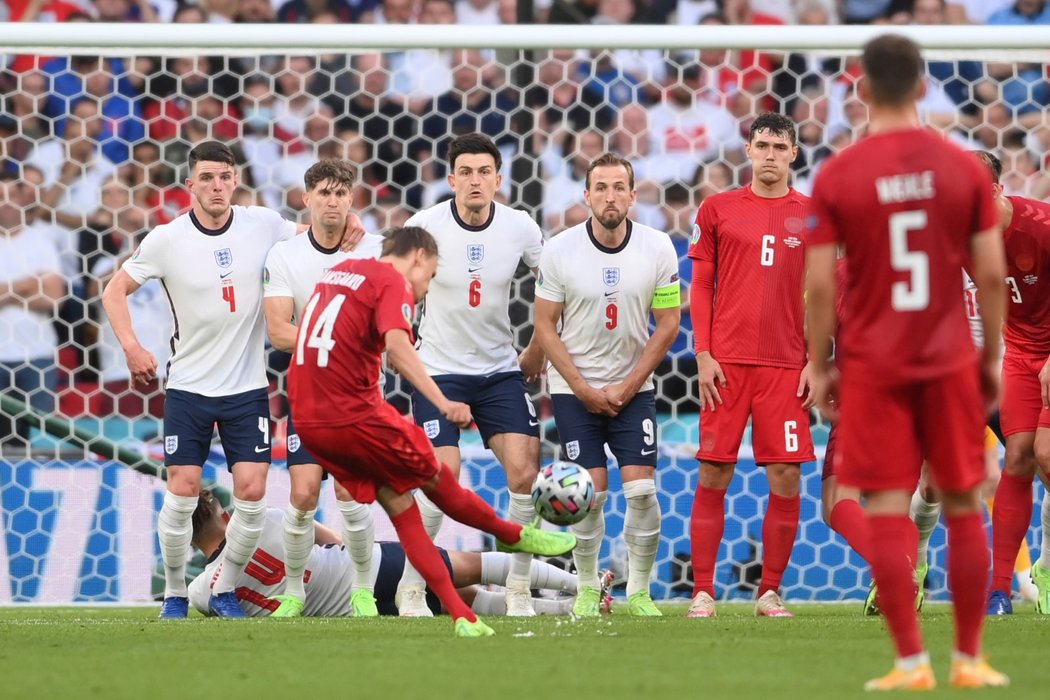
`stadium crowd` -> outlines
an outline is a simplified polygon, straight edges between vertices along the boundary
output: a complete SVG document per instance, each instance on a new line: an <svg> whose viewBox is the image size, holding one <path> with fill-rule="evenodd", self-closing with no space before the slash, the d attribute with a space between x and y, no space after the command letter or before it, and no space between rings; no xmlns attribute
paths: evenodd
<svg viewBox="0 0 1050 700"><path fill-rule="evenodd" d="M397 52L245 57L6 56L0 75L0 162L14 229L25 211L23 241L0 239L0 258L11 258L4 282L48 276L47 294L17 311L23 332L5 330L0 378L41 411L69 415L160 415L160 390L171 327L162 288L135 296L133 313L145 343L157 355L162 376L144 391L131 390L119 345L98 313L100 287L145 232L189 208L183 163L191 145L211 137L230 144L244 167L235 203L265 205L302 222L308 216L302 201L302 173L319 157L343 156L359 166L354 205L370 232L404 224L412 213L450 196L444 172L447 145L454 136L476 130L493 137L504 156L504 180L498 199L532 211L549 237L586 219L582 181L588 162L610 149L634 163L639 195L632 217L671 234L688 280L687 237L702 198L751 181L743 143L756 114L773 109L799 124L800 155L792 165L794 187L806 194L826 157L854 141L866 124L866 109L856 96L857 58L761 51L439 51L418 49ZM1049 83L1046 64L934 59L929 61L922 118L966 147L993 150L1002 158L1004 192L1042 199L1050 195ZM533 21L555 23L748 25L866 23L907 24L1050 24L1050 3L1040 0L579 0L573 2L535 1ZM515 0L203 0L197 4L160 0L11 0L0 5L0 19L10 22L202 22L492 25L520 21ZM658 371L660 410L696 411L695 362L687 319L683 331ZM33 262L7 253L31 240L54 251ZM529 336L528 307L511 313L521 342ZM0 430L0 439L24 443L24 428Z"/></svg>

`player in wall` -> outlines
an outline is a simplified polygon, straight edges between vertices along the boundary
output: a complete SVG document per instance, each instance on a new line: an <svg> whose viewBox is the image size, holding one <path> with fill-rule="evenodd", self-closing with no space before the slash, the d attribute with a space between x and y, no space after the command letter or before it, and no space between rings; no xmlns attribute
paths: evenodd
<svg viewBox="0 0 1050 700"><path fill-rule="evenodd" d="M544 247L536 291L535 333L550 363L548 378L563 457L590 470L597 497L589 515L571 528L578 541L573 555L581 585L573 613L579 617L597 617L601 598L597 559L605 531L603 507L608 493L607 445L619 465L627 505L623 530L628 552L627 596L629 613L642 616L660 616L648 589L659 542L661 517L655 482L658 446L653 372L667 352L680 330L680 288L677 257L668 234L631 221L627 215L637 196L631 162L606 153L588 165L584 196L592 214L586 221L559 234ZM650 312L655 319L655 331L649 336Z"/></svg>
<svg viewBox="0 0 1050 700"><path fill-rule="evenodd" d="M483 440L505 469L510 493L509 519L524 524L536 517L530 493L539 465L539 421L524 382L541 374L544 358L535 339L520 355L515 351L508 309L515 272L520 260L536 272L544 239L540 229L528 214L492 201L501 183L502 156L493 141L480 133L456 137L448 148L449 170L448 181L455 197L412 216L406 225L424 227L435 236L441 253L436 276L426 297L419 327L419 354L430 375L448 398L469 405ZM438 457L458 477L461 469L460 428L446 418L419 392L412 392L413 417L433 444ZM508 615L533 616L527 580L530 567L530 555L517 554L506 588ZM424 601L422 579L407 563L400 590L400 613L404 616L430 616ZM433 539L441 527L442 513L420 492L418 498L426 529Z"/></svg>

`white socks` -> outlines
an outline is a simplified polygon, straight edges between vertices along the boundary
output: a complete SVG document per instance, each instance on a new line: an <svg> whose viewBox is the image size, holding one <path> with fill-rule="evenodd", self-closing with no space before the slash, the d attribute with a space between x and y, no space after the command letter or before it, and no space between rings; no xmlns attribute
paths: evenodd
<svg viewBox="0 0 1050 700"><path fill-rule="evenodd" d="M524 525L530 524L535 517L536 513L531 494L520 494L511 492L508 516L508 520ZM512 555L512 562L505 585L509 588L527 588L533 555L528 553L516 553Z"/></svg>
<svg viewBox="0 0 1050 700"><path fill-rule="evenodd" d="M600 585L597 573L599 550L605 534L604 506L608 495L607 490L596 493L594 506L589 514L580 523L570 526L570 530L577 538L577 545L573 552L573 557L577 572L579 585L599 589Z"/></svg>
<svg viewBox="0 0 1050 700"><path fill-rule="evenodd" d="M530 567L530 572L526 586L530 589L552 590L570 593L575 593L577 589L577 576L545 562L533 560ZM505 586L508 579L509 570L513 566L512 559L513 555L496 552L482 552L481 557L481 570L479 583L483 585L492 585Z"/></svg>
<svg viewBox="0 0 1050 700"><path fill-rule="evenodd" d="M440 530L444 514L425 494L421 489L417 489L414 495L418 506L423 524L432 542ZM404 570L398 586L399 590L409 586L426 586L423 578L410 563L406 555Z"/></svg>
<svg viewBox="0 0 1050 700"><path fill-rule="evenodd" d="M1042 538L1041 536L1039 564L1042 568L1050 568L1050 492L1046 492L1043 497L1041 508Z"/></svg>
<svg viewBox="0 0 1050 700"><path fill-rule="evenodd" d="M503 592L497 592L478 590L471 606L472 610L481 615L500 616L506 614L506 600ZM533 598L532 603L537 614L544 615L568 615L572 610L574 598L553 599Z"/></svg>
<svg viewBox="0 0 1050 700"><path fill-rule="evenodd" d="M246 501L233 497L234 512L227 526L226 535L226 544L222 556L222 562L218 576L213 586L213 595L235 590L236 581L254 552L260 538L265 520L266 506L265 501Z"/></svg>
<svg viewBox="0 0 1050 700"><path fill-rule="evenodd" d="M353 561L355 573L352 587L354 591L363 589L371 592L375 588L371 573L375 532L375 527L371 509L366 505L352 501L336 501L342 516L342 540Z"/></svg>
<svg viewBox="0 0 1050 700"><path fill-rule="evenodd" d="M198 503L198 496L178 496L166 490L158 519L157 531L165 570L165 597L187 597L186 566L188 551L192 537L192 516Z"/></svg>
<svg viewBox="0 0 1050 700"><path fill-rule="evenodd" d="M285 594L294 596L303 602L306 598L303 577L315 538L314 516L317 509L302 511L289 504L284 513L283 523L283 538L285 553Z"/></svg>
<svg viewBox="0 0 1050 700"><path fill-rule="evenodd" d="M628 597L639 591L648 591L651 574L660 540L661 512L656 495L655 481L651 479L641 479L624 483L623 490L627 503L624 525L624 534L628 555L628 576L626 586L626 593Z"/></svg>
<svg viewBox="0 0 1050 700"><path fill-rule="evenodd" d="M920 565L928 560L928 544L931 536L938 523L942 508L939 502L929 503L922 497L921 490L917 489L913 495L910 508L910 517L915 523L919 533L918 548L918 554L916 565Z"/></svg>

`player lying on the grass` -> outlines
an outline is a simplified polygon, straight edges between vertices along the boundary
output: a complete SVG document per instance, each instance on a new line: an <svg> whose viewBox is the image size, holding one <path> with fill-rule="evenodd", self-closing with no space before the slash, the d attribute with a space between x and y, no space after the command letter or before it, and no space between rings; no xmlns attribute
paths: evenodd
<svg viewBox="0 0 1050 700"><path fill-rule="evenodd" d="M350 591L355 582L355 564L335 531L315 522L315 538L308 557L304 579L305 603L302 616L353 616ZM235 590L241 606L249 616L270 616L278 607L286 586L282 510L269 508L258 546L243 573L237 577ZM510 568L511 555L495 552L483 553L439 550L461 598L479 614L506 615L505 594L481 589L477 585L505 585ZM224 545L227 523L222 507L209 490L200 494L198 506L193 515L193 545L208 557L207 568L188 586L191 606L208 616L209 582L214 579ZM403 547L395 542L374 543L371 576L378 610L381 615L398 615L395 598L405 559ZM560 598L534 598L532 603L539 614L570 614L577 589L577 577L551 564L533 560L528 583L530 588L570 594ZM436 596L428 590L425 601L433 613L444 612ZM608 588L612 581L612 571L602 571L603 597L608 600Z"/></svg>

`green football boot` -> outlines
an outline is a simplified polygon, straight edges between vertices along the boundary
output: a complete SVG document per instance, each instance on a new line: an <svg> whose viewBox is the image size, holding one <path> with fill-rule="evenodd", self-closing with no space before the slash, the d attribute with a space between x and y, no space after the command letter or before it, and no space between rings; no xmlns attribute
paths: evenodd
<svg viewBox="0 0 1050 700"><path fill-rule="evenodd" d="M631 616L639 616L658 617L663 615L653 602L649 591L641 590L628 597L628 611Z"/></svg>
<svg viewBox="0 0 1050 700"><path fill-rule="evenodd" d="M494 630L479 619L471 622L465 618L458 618L455 623L455 635L458 637L464 637L468 638L492 636L495 634Z"/></svg>
<svg viewBox="0 0 1050 700"><path fill-rule="evenodd" d="M280 606L271 613L271 617L278 618L296 618L301 617L306 603L293 595L279 595L272 598L272 599L280 602Z"/></svg>
<svg viewBox="0 0 1050 700"><path fill-rule="evenodd" d="M350 600L351 610L354 617L378 617L379 613L377 607L376 600L372 592L365 589L358 589L353 592Z"/></svg>

